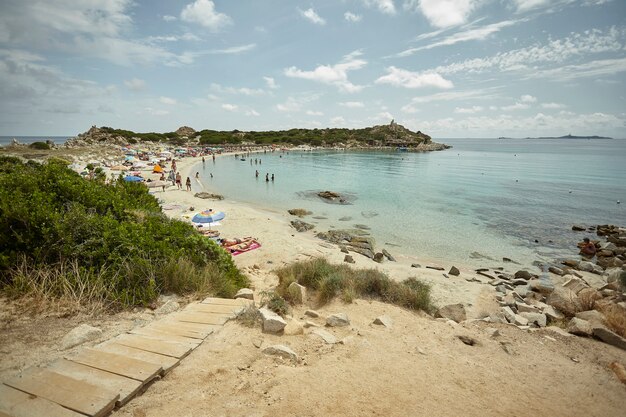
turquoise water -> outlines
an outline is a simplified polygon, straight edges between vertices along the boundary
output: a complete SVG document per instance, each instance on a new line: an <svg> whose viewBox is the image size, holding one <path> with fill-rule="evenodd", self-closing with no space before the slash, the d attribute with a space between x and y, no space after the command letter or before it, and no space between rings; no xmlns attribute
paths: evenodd
<svg viewBox="0 0 626 417"><path fill-rule="evenodd" d="M443 139L438 141L453 145L453 149L428 153L353 151L280 152L251 155L251 159L261 158L261 166L227 156L196 166L206 187L233 200L283 211L292 208L306 208L314 213L304 220L315 223L318 231L362 225L370 228L378 248L385 247L392 253L401 253L421 259L442 260L484 266L486 261L477 254L498 260L508 257L525 264L575 255L575 243L587 235L570 231L572 224L594 225L604 223L626 224L626 140L549 140ZM329 204L312 195L320 190L330 190L348 195L351 205ZM275 182L265 183L264 173L275 174ZM254 175L256 168L261 173L257 180Z"/></svg>

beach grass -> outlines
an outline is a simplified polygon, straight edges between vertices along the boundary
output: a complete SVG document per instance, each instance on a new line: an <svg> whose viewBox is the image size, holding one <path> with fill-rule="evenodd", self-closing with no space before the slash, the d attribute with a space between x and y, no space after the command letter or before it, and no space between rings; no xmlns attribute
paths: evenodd
<svg viewBox="0 0 626 417"><path fill-rule="evenodd" d="M385 274L375 269L353 269L346 265L334 265L322 258L317 258L312 260L297 262L279 269L275 272L279 278L279 285L275 291L288 301L294 303L299 301L293 297L293 292L289 291L289 286L292 282L296 282L308 288L316 291L317 302L322 305L327 303L336 297L340 297L344 302L351 302L357 298L372 298L413 310L421 310L431 314L434 310L430 295L431 286L415 278L409 278L401 282L394 281Z"/></svg>

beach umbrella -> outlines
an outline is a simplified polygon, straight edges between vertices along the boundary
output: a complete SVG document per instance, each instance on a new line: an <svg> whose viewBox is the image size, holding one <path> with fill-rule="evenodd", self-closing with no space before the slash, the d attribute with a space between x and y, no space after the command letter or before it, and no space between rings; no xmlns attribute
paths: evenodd
<svg viewBox="0 0 626 417"><path fill-rule="evenodd" d="M166 187L171 185L169 182L157 180L158 181L152 181L143 183L149 188L156 188L166 186Z"/></svg>
<svg viewBox="0 0 626 417"><path fill-rule="evenodd" d="M206 210L196 214L192 219L192 223L213 223L221 220L225 218L225 213L220 211Z"/></svg>
<svg viewBox="0 0 626 417"><path fill-rule="evenodd" d="M129 168L125 166L121 165L116 165L112 167L111 166L110 170L115 171L127 171Z"/></svg>
<svg viewBox="0 0 626 417"><path fill-rule="evenodd" d="M130 175L124 178L125 181L130 182L140 182L144 181L144 178L138 176Z"/></svg>

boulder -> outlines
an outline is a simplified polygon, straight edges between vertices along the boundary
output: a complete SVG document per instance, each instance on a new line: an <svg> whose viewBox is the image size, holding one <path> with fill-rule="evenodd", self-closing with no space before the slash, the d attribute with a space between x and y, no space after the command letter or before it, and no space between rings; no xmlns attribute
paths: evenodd
<svg viewBox="0 0 626 417"><path fill-rule="evenodd" d="M580 261L578 265L578 269L582 271L588 272L592 272L594 269L594 264L590 262L586 261Z"/></svg>
<svg viewBox="0 0 626 417"><path fill-rule="evenodd" d="M526 326L529 324L529 320L525 317L519 314L515 314L513 323L518 326ZM529 313L525 313L523 314L527 314Z"/></svg>
<svg viewBox="0 0 626 417"><path fill-rule="evenodd" d="M266 308L262 308L258 310L261 315L263 326L263 331L269 333L279 333L283 331L287 323L283 318L274 312Z"/></svg>
<svg viewBox="0 0 626 417"><path fill-rule="evenodd" d="M626 351L626 340L622 337L602 326L598 326L593 328L593 336L601 340L606 343Z"/></svg>
<svg viewBox="0 0 626 417"><path fill-rule="evenodd" d="M504 316L509 323L513 323L515 319L515 314L511 308L509 307L504 307L500 309L502 310L501 311L504 315Z"/></svg>
<svg viewBox="0 0 626 417"><path fill-rule="evenodd" d="M515 278L519 278L527 280L529 280L533 278L533 275L528 271L524 270L520 270L515 273Z"/></svg>
<svg viewBox="0 0 626 417"><path fill-rule="evenodd" d="M562 286L569 289L575 293L577 294L577 293L586 288L588 288L587 284L582 280L579 278L575 278L575 277L567 280Z"/></svg>
<svg viewBox="0 0 626 417"><path fill-rule="evenodd" d="M436 313L436 317L440 317L450 319L458 323L462 322L462 321L466 320L466 313L464 305L459 303L460 304L452 304L444 306L438 309Z"/></svg>
<svg viewBox="0 0 626 417"><path fill-rule="evenodd" d="M548 271L557 275L561 276L565 275L565 271L562 269L555 266L550 266L548 269Z"/></svg>
<svg viewBox="0 0 626 417"><path fill-rule="evenodd" d="M330 191L322 191L317 193L318 196L324 199L333 201L341 198L341 195L338 193Z"/></svg>
<svg viewBox="0 0 626 417"><path fill-rule="evenodd" d="M246 288L241 288L236 294L234 298L239 300L239 298L253 300L254 298L254 294L253 290Z"/></svg>
<svg viewBox="0 0 626 417"><path fill-rule="evenodd" d="M378 252L374 254L373 259L374 261L378 263L382 263L384 259L384 255L382 252Z"/></svg>
<svg viewBox="0 0 626 417"><path fill-rule="evenodd" d="M377 325L381 325L385 327L390 328L392 327L393 323L392 319L388 316L387 315L383 315L378 317L373 321L373 324Z"/></svg>
<svg viewBox="0 0 626 417"><path fill-rule="evenodd" d="M195 194L194 193L194 197L204 199L210 199L219 200L223 200L224 198L222 195L214 194L206 192L200 192Z"/></svg>
<svg viewBox="0 0 626 417"><path fill-rule="evenodd" d="M574 317L569 321L567 328L567 332L577 335L582 336L590 336L593 334L593 330L591 324L585 320Z"/></svg>
<svg viewBox="0 0 626 417"><path fill-rule="evenodd" d="M605 317L602 313L596 310L587 311L576 313L575 317L583 320L587 321L593 325L603 325Z"/></svg>
<svg viewBox="0 0 626 417"><path fill-rule="evenodd" d="M301 220L293 220L289 223L299 232L305 232L309 230L311 230L315 227L313 224L307 223Z"/></svg>
<svg viewBox="0 0 626 417"><path fill-rule="evenodd" d="M299 304L303 302L306 298L306 287L303 286L294 281L288 286L287 290L292 302Z"/></svg>
<svg viewBox="0 0 626 417"><path fill-rule="evenodd" d="M298 360L298 356L293 350L286 346L282 345L273 345L263 349L263 353L267 355L276 356L294 361L294 362Z"/></svg>
<svg viewBox="0 0 626 417"><path fill-rule="evenodd" d="M304 314L309 317L316 318L320 317L320 315L317 311L311 310L306 310Z"/></svg>
<svg viewBox="0 0 626 417"><path fill-rule="evenodd" d="M82 344L86 342L91 341L96 339L102 335L102 330L98 328L85 324L81 324L73 329L65 335L61 341L61 350L65 350Z"/></svg>
<svg viewBox="0 0 626 417"><path fill-rule="evenodd" d="M385 257L390 261L392 262L396 262L395 256L394 258L386 249L383 249L382 252Z"/></svg>
<svg viewBox="0 0 626 417"><path fill-rule="evenodd" d="M329 316L326 320L326 325L330 327L339 327L346 326L350 325L350 321L348 317L345 313L337 313Z"/></svg>
<svg viewBox="0 0 626 417"><path fill-rule="evenodd" d="M421 268L421 265L416 263L412 263L411 266L413 268Z"/></svg>
<svg viewBox="0 0 626 417"><path fill-rule="evenodd" d="M327 331L323 329L319 328L316 328L311 331L311 334L318 336L327 344L334 344L338 343L338 339L333 335Z"/></svg>
<svg viewBox="0 0 626 417"><path fill-rule="evenodd" d="M164 315L169 314L180 309L180 305L177 301L169 300L155 310L155 314Z"/></svg>
<svg viewBox="0 0 626 417"><path fill-rule="evenodd" d="M565 317L561 312L553 307L554 306L546 305L548 306L544 307L542 311L550 321L561 320L563 320Z"/></svg>
<svg viewBox="0 0 626 417"><path fill-rule="evenodd" d="M586 227L582 225L573 225L572 228L573 231L585 231L586 229Z"/></svg>
<svg viewBox="0 0 626 417"><path fill-rule="evenodd" d="M454 266L453 265L449 271L450 276L451 275L458 276L460 275L460 273L459 269Z"/></svg>
<svg viewBox="0 0 626 417"><path fill-rule="evenodd" d="M521 312L523 313L518 314L527 319L529 324L534 324L538 326L539 327L546 327L547 323L547 319L546 315L542 313L526 312Z"/></svg>
<svg viewBox="0 0 626 417"><path fill-rule="evenodd" d="M304 324L301 322L297 320L290 320L286 325L284 328L284 334L287 335L300 335L304 333Z"/></svg>
<svg viewBox="0 0 626 417"><path fill-rule="evenodd" d="M581 261L575 260L565 260L561 262L564 265L573 268L578 268L579 262Z"/></svg>
<svg viewBox="0 0 626 417"><path fill-rule="evenodd" d="M568 288L560 287L556 287L554 291L550 295L547 300L547 304L552 306L559 310L563 313L568 316L573 316L582 309L580 301L576 294Z"/></svg>
<svg viewBox="0 0 626 417"><path fill-rule="evenodd" d="M547 281L542 279L533 279L528 282L529 288L534 291L538 292L542 294L547 295L554 291L554 286L551 281Z"/></svg>
<svg viewBox="0 0 626 417"><path fill-rule="evenodd" d="M352 256L350 255L345 255L344 260L344 262L354 264L355 262Z"/></svg>
<svg viewBox="0 0 626 417"><path fill-rule="evenodd" d="M520 302L515 302L515 306L519 314L520 313L540 313L539 309L533 306Z"/></svg>

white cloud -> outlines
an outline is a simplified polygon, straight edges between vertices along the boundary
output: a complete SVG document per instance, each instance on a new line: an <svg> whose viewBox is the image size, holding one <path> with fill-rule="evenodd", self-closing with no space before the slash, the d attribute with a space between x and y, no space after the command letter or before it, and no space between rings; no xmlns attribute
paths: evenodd
<svg viewBox="0 0 626 417"><path fill-rule="evenodd" d="M412 114L422 111L411 104L407 104L407 105L401 107L401 111L405 113Z"/></svg>
<svg viewBox="0 0 626 417"><path fill-rule="evenodd" d="M254 43L250 44L248 44L230 47L229 48L217 49L211 50L206 53L210 54L238 54L249 51L256 48L257 45Z"/></svg>
<svg viewBox="0 0 626 417"><path fill-rule="evenodd" d="M433 72L413 72L392 66L387 68L388 74L380 77L374 82L377 84L389 84L397 87L412 88L417 88L432 87L444 89L448 89L453 87L453 83L450 81L443 78L440 74Z"/></svg>
<svg viewBox="0 0 626 417"><path fill-rule="evenodd" d="M626 71L626 58L619 58L617 59L608 59L591 61L583 64L562 66L552 69L540 70L528 73L526 78L551 78L557 81L570 81L578 78L595 77L609 76Z"/></svg>
<svg viewBox="0 0 626 417"><path fill-rule="evenodd" d="M489 89L483 89L460 91L445 92L424 96L419 96L412 99L410 104L421 104L442 101L450 101L475 100L491 100L499 97L498 88L491 88Z"/></svg>
<svg viewBox="0 0 626 417"><path fill-rule="evenodd" d="M625 35L626 31L617 29L613 27L606 31L595 29L589 30L579 33L573 33L563 39L549 40L546 45L537 44L524 48L498 53L489 57L472 59L434 68L433 71L444 74L463 73L481 73L493 69L501 71L514 71L527 70L532 75L538 75L536 64L560 64L569 59L586 55L607 52L620 52L624 47L622 41Z"/></svg>
<svg viewBox="0 0 626 417"><path fill-rule="evenodd" d="M262 95L266 93L263 89L252 89L245 87L236 88L232 87L225 87L217 83L213 83L210 85L210 89L215 92L222 93L241 95L250 96L258 96Z"/></svg>
<svg viewBox="0 0 626 417"><path fill-rule="evenodd" d="M384 120L389 121L394 119L393 115L391 113L387 112L380 112L382 113L378 113L374 118L374 120Z"/></svg>
<svg viewBox="0 0 626 417"><path fill-rule="evenodd" d="M278 87L273 77L268 77L264 76L263 78L265 81L268 88L273 89L277 89Z"/></svg>
<svg viewBox="0 0 626 417"><path fill-rule="evenodd" d="M305 18L311 22L315 24L321 25L325 25L326 21L317 14L313 8L308 9L304 11L299 9L300 14Z"/></svg>
<svg viewBox="0 0 626 417"><path fill-rule="evenodd" d="M476 6L478 2L477 0L419 0L419 2L412 1L407 3L405 1L405 7L411 8L411 6L416 7L420 10L433 26L443 28L460 25L466 22L470 14Z"/></svg>
<svg viewBox="0 0 626 417"><path fill-rule="evenodd" d="M178 101L172 98L161 96L159 99L160 102L164 104L171 105L176 105Z"/></svg>
<svg viewBox="0 0 626 417"><path fill-rule="evenodd" d="M306 113L306 115L313 116L323 116L324 114L323 112L317 111L307 110Z"/></svg>
<svg viewBox="0 0 626 417"><path fill-rule="evenodd" d="M124 85L129 89L136 92L144 90L146 87L146 83L144 80L136 78L132 78L132 79L124 81Z"/></svg>
<svg viewBox="0 0 626 417"><path fill-rule="evenodd" d="M480 27L468 29L460 32L455 33L444 38L423 46L408 49L397 54L396 57L404 57L409 56L419 51L431 49L436 47L453 45L462 42L478 40L484 40L493 34L498 32L502 29L516 24L520 21L509 20ZM427 37L434 37L439 35L442 31L437 31L426 34L423 34L421 39L425 39Z"/></svg>
<svg viewBox="0 0 626 417"><path fill-rule="evenodd" d="M528 109L530 106L527 104L518 102L512 105L504 106L503 107L502 105L501 110L506 111L512 111Z"/></svg>
<svg viewBox="0 0 626 417"><path fill-rule="evenodd" d="M397 14L393 0L362 0L365 5L369 7L373 7L378 9L381 12L385 14L393 15Z"/></svg>
<svg viewBox="0 0 626 417"><path fill-rule="evenodd" d="M201 38L191 33L187 32L180 35L153 36L148 37L147 40L148 43L165 42L189 41L199 41Z"/></svg>
<svg viewBox="0 0 626 417"><path fill-rule="evenodd" d="M178 19L174 16L170 15L165 15L161 18L165 21L174 21Z"/></svg>
<svg viewBox="0 0 626 417"><path fill-rule="evenodd" d="M542 103L541 106L542 108L549 109L560 109L565 107L565 105L557 103L552 102L550 103Z"/></svg>
<svg viewBox="0 0 626 417"><path fill-rule="evenodd" d="M523 95L520 97L520 101L523 103L533 103L537 102L537 98L531 95Z"/></svg>
<svg viewBox="0 0 626 417"><path fill-rule="evenodd" d="M345 12L344 14L344 18L346 21L353 22L358 22L362 20L362 16L360 15L355 14L351 12Z"/></svg>
<svg viewBox="0 0 626 417"><path fill-rule="evenodd" d="M238 106L236 105L226 103L221 105L221 108L228 111L233 112L237 111L238 110Z"/></svg>
<svg viewBox="0 0 626 417"><path fill-rule="evenodd" d="M251 109L245 112L247 113L244 113L248 116L252 116L257 117L261 115L256 111L257 110Z"/></svg>
<svg viewBox="0 0 626 417"><path fill-rule="evenodd" d="M549 5L555 1L553 0L513 0L514 3L518 11L522 11L521 12Z"/></svg>
<svg viewBox="0 0 626 417"><path fill-rule="evenodd" d="M343 126L346 124L346 120L341 116L338 116L331 118L330 123L333 126Z"/></svg>
<svg viewBox="0 0 626 417"><path fill-rule="evenodd" d="M485 109L481 106L471 106L473 107L463 108L459 107L455 108L454 112L460 114L472 114L480 112L484 110Z"/></svg>
<svg viewBox="0 0 626 417"><path fill-rule="evenodd" d="M315 101L322 95L318 93L314 93L312 94L304 94L297 96L289 96L285 102L280 104L276 105L276 109L281 112L288 112L286 113L295 112L299 112L305 104Z"/></svg>
<svg viewBox="0 0 626 417"><path fill-rule="evenodd" d="M196 0L196 1L185 6L185 7L181 12L181 19L185 21L199 24L215 32L232 23L232 19L225 14L216 11L213 1L207 0Z"/></svg>
<svg viewBox="0 0 626 417"><path fill-rule="evenodd" d="M339 105L344 107L351 108L361 108L365 107L363 102L357 101L350 101L348 102L340 102Z"/></svg>
<svg viewBox="0 0 626 417"><path fill-rule="evenodd" d="M157 109L150 107L146 107L145 109L144 107L144 112L155 116L165 116L170 114L169 110Z"/></svg>
<svg viewBox="0 0 626 417"><path fill-rule="evenodd" d="M342 61L334 65L321 65L310 71L304 71L295 67L291 67L284 70L284 74L288 77L306 79L338 87L340 91L351 93L357 92L362 90L364 86L355 85L348 80L348 72L363 68L368 62L358 57L363 54L359 51L355 51L343 57Z"/></svg>

